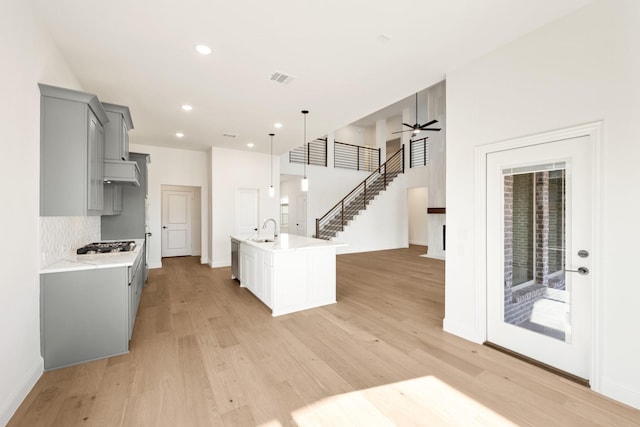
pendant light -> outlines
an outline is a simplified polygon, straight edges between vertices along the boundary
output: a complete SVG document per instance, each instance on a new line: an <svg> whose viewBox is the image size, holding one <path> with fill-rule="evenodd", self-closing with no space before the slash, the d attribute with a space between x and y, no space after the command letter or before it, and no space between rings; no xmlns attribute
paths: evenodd
<svg viewBox="0 0 640 427"><path fill-rule="evenodd" d="M306 115L310 112L307 110L301 110L304 117L304 160L303 167L304 173L303 178L301 181L301 191L307 192L309 188L309 181L306 175L306 165L308 160L307 157L307 147L306 124Z"/></svg>
<svg viewBox="0 0 640 427"><path fill-rule="evenodd" d="M269 135L271 139L270 146L270 157L271 175L270 173L271 179L271 184L268 191L269 197L274 197L275 195L275 190L273 184L273 138L275 134L274 133L270 133Z"/></svg>

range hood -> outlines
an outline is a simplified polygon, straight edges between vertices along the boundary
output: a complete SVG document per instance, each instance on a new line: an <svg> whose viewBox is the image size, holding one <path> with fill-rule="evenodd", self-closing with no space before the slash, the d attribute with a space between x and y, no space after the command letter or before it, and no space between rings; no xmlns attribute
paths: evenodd
<svg viewBox="0 0 640 427"><path fill-rule="evenodd" d="M140 186L139 181L140 170L136 161L115 160L105 159L104 162L104 183L119 183L132 184L138 187Z"/></svg>

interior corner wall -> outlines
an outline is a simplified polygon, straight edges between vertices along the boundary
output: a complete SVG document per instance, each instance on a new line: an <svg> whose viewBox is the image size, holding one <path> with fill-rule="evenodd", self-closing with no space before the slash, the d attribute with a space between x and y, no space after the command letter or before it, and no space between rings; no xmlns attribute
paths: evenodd
<svg viewBox="0 0 640 427"><path fill-rule="evenodd" d="M275 197L268 197L268 188L270 184L271 163L272 163L274 176L280 176L280 163L279 158L261 153L225 149L213 147L210 152L211 163L212 211L212 227L210 237L212 242L211 267L225 267L231 265L231 254L230 237L234 232L234 215L236 190L242 188L251 188L259 190L259 207L260 221L269 218L274 218L280 225L279 212L280 188L279 180L274 180Z"/></svg>
<svg viewBox="0 0 640 427"><path fill-rule="evenodd" d="M640 315L637 304L640 299L640 288L637 284L637 243L640 239L640 229L637 225L637 214L640 210L640 200L629 187L629 182L640 182L640 169L637 165L640 154L636 125L640 112L640 2L633 0L599 0L447 74L447 258L445 274L445 330L474 341L483 341L477 303L486 296L476 294L478 268L476 212L475 148L482 145L596 121L604 121L602 164L602 246L589 250L601 257L603 264L598 276L603 284L603 300L594 302L602 308L602 327L599 369L600 377L593 379L601 393L640 409L640 340L636 339Z"/></svg>
<svg viewBox="0 0 640 427"><path fill-rule="evenodd" d="M162 251L161 242L162 228L161 220L162 198L162 185L174 185L200 187L201 198L200 209L200 218L208 218L208 177L207 152L186 150L154 146L131 143L130 152L146 153L150 155L150 163L148 167L148 220L149 232L153 233L149 240L149 268L160 268L162 264ZM208 225L206 221L201 221L201 262L206 264L208 257Z"/></svg>
<svg viewBox="0 0 640 427"><path fill-rule="evenodd" d="M5 155L0 156L0 194L11 204L0 211L0 218L4 224L3 239L12 244L0 246L0 341L3 349L0 354L0 425L5 425L42 373L43 363L40 353L39 278L40 253L39 234L40 118L40 101L39 82L81 90L80 84L35 14L30 3L22 0L7 0L2 3L0 18L0 55L5 61L0 82L2 96L0 98L0 130L4 143Z"/></svg>
<svg viewBox="0 0 640 427"><path fill-rule="evenodd" d="M212 217L213 206L212 203L213 198L212 195L213 180L212 167L212 150L211 148L206 152L207 162L207 178L208 190L206 191L207 199L202 199L202 205L206 207L206 216L207 230L213 230ZM207 250L206 263L211 267L213 266L212 257L213 250L212 243L211 232L208 232L205 240L207 245Z"/></svg>

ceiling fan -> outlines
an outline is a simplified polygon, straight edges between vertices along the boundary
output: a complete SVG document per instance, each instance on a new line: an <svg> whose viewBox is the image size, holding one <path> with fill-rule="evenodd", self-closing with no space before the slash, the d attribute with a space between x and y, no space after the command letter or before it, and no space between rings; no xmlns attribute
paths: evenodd
<svg viewBox="0 0 640 427"><path fill-rule="evenodd" d="M418 124L418 93L415 94L416 105L415 112L416 116L416 120L415 124L411 125L406 123L401 123L405 126L409 127L410 129L403 130L392 133L394 134L401 133L405 132L412 131L414 135L415 135L422 131L440 131L442 128L427 128L430 126L438 122L438 120L433 120L428 122L424 124Z"/></svg>

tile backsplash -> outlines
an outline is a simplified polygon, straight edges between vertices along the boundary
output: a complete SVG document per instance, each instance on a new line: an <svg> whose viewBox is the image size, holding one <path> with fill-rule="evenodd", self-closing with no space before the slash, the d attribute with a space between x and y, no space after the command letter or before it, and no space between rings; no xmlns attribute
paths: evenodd
<svg viewBox="0 0 640 427"><path fill-rule="evenodd" d="M84 217L40 217L40 266L41 268L51 264L74 253L76 249L89 243L100 240L100 216L88 216Z"/></svg>

